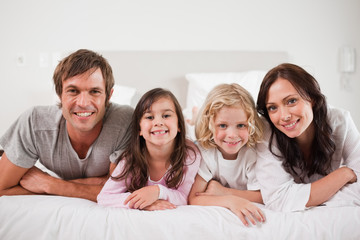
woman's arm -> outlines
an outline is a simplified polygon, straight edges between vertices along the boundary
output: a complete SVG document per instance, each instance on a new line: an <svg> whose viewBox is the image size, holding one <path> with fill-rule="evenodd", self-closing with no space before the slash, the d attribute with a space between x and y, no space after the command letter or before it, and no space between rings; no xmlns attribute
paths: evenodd
<svg viewBox="0 0 360 240"><path fill-rule="evenodd" d="M355 182L357 179L354 171L349 168L345 167L340 167L342 168L337 169L326 176L312 183L311 182L311 187L310 196L308 201L305 207L317 206L323 203L328 200L334 195L346 184Z"/></svg>

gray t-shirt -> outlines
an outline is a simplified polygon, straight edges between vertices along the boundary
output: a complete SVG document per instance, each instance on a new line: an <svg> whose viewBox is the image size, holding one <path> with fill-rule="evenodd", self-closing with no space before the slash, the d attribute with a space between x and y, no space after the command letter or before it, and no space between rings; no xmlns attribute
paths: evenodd
<svg viewBox="0 0 360 240"><path fill-rule="evenodd" d="M9 160L16 165L25 168L30 168L39 160L44 166L64 179L72 179L88 177L95 177L107 174L109 169L109 160L115 162L123 147L125 135L132 116L133 110L130 106L120 105L113 103L107 109L104 118L101 133L89 149L87 155L84 159L80 159L71 144L66 128L66 121L63 117L61 109L56 106L40 106L34 107L23 113L1 138L0 142Z"/></svg>

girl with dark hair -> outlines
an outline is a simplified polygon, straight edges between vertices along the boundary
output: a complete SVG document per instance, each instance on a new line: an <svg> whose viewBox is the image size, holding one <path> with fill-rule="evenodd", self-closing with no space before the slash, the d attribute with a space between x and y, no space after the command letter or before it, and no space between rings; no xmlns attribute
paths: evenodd
<svg viewBox="0 0 360 240"><path fill-rule="evenodd" d="M179 104L175 97L170 91L159 88L156 88L145 93L136 106L129 129L130 135L125 150L119 157L120 161L113 172L111 176L104 186L97 198L100 205L150 210L170 209L176 207L176 205L186 205L188 196L200 163L201 155L198 151L197 147L190 141L186 139L185 125L183 115Z"/></svg>
<svg viewBox="0 0 360 240"><path fill-rule="evenodd" d="M319 85L315 78L297 65L286 63L274 68L267 73L261 85L257 102L257 111L267 120L264 141L257 145L258 157L256 168L257 178L261 185L261 191L264 202L270 209L294 211L322 204L326 202L335 204L340 202L360 203L360 183L355 183L360 172L360 135L348 111L331 107L327 105L325 96L321 93Z"/></svg>

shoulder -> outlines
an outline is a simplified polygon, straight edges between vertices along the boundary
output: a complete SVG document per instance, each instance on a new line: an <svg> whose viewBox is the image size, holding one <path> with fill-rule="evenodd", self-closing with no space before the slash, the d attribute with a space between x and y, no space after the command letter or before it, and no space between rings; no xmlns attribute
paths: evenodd
<svg viewBox="0 0 360 240"><path fill-rule="evenodd" d="M210 156L212 158L216 156L217 154L217 149L215 148L210 148L208 149L203 147L199 144L197 143L196 145L199 150L200 154L202 155L204 159L209 157Z"/></svg>
<svg viewBox="0 0 360 240"><path fill-rule="evenodd" d="M187 150L186 148L187 154L187 158L186 162L189 163L190 161L190 163L195 161L198 162L201 160L201 155L200 151L198 147L195 143L188 139L186 141Z"/></svg>
<svg viewBox="0 0 360 240"><path fill-rule="evenodd" d="M107 109L104 118L104 123L110 124L115 123L118 127L120 122L120 124L128 123L130 122L133 112L134 111L132 107L127 105L120 105L115 103L111 103L109 107Z"/></svg>
<svg viewBox="0 0 360 240"><path fill-rule="evenodd" d="M333 129L336 128L349 124L349 122L352 122L352 118L350 112L347 110L330 106L328 106L328 120L330 125Z"/></svg>
<svg viewBox="0 0 360 240"><path fill-rule="evenodd" d="M62 113L61 109L57 106L53 105L49 106L36 106L29 109L21 115L22 120L31 122L31 127L35 130L50 130L54 128L58 129L58 124L59 122L62 118Z"/></svg>

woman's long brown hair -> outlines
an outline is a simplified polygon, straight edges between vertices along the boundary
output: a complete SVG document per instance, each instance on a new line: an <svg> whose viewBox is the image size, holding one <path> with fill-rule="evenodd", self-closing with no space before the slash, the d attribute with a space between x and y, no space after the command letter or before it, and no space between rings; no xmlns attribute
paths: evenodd
<svg viewBox="0 0 360 240"><path fill-rule="evenodd" d="M269 147L270 151L275 155L283 159L283 165L294 173L297 172L293 168L298 167L301 171L300 178L303 179L305 175L310 176L316 173L326 175L331 166L331 160L336 148L335 143L332 137L332 129L329 124L327 114L328 115L326 98L321 92L320 87L315 78L300 67L296 65L288 63L284 63L270 70L263 79L258 96L257 105L257 111L266 118L272 128L272 132ZM271 121L266 108L266 102L268 95L269 88L278 78L282 78L288 80L298 92L303 99L312 102L313 117L313 121L315 128L315 135L313 140L310 161L305 161L302 153L295 139L287 137L284 133L277 129ZM282 156L276 155L272 150L274 134L275 135L277 144Z"/></svg>

